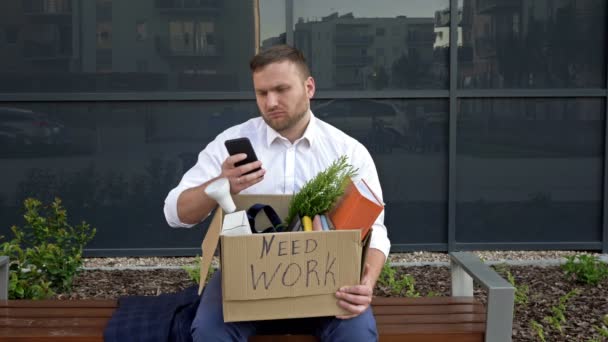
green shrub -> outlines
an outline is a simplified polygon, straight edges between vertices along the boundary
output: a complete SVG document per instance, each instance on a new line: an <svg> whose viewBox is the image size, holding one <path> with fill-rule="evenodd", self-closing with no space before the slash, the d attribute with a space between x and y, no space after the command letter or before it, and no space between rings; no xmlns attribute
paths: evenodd
<svg viewBox="0 0 608 342"><path fill-rule="evenodd" d="M567 261L562 267L566 275L578 282L592 285L596 285L608 276L608 265L599 260L596 256L587 255L583 254L574 256L566 257Z"/></svg>
<svg viewBox="0 0 608 342"><path fill-rule="evenodd" d="M540 341L545 342L546 340L544 327L539 323L535 320L533 320L530 322L530 326L532 329L536 334L536 335Z"/></svg>
<svg viewBox="0 0 608 342"><path fill-rule="evenodd" d="M396 269L392 267L388 261L387 261L383 267L380 275L377 282L381 285L385 287L390 293L397 296L416 297L420 297L420 295L415 289L415 281L412 275L405 274L407 275L402 275L400 279L396 279Z"/></svg>
<svg viewBox="0 0 608 342"><path fill-rule="evenodd" d="M608 314L607 314L603 316L603 323L599 326L597 325L593 325L593 327L599 336L599 337L590 339L589 342L599 342L608 340Z"/></svg>
<svg viewBox="0 0 608 342"><path fill-rule="evenodd" d="M557 306L552 306L551 309L552 314L548 316L545 316L543 321L550 324L552 328L556 330L563 335L563 328L562 324L567 323L566 316L566 305L571 298L576 295L580 294L580 290L574 289L569 292L563 296L559 298L559 302Z"/></svg>
<svg viewBox="0 0 608 342"><path fill-rule="evenodd" d="M524 305L528 304L529 300L528 296L529 292L529 287L526 285L519 285L515 283L515 278L510 271L506 264L500 264L495 266L495 270L499 273L505 276L510 284L515 288L514 300L515 304Z"/></svg>
<svg viewBox="0 0 608 342"><path fill-rule="evenodd" d="M200 277L201 257L197 255L194 263L195 264L182 266L181 268L186 271L190 279L196 283L196 284L200 284ZM215 273L216 269L211 266L210 264L209 268L206 281L208 281L212 276Z"/></svg>
<svg viewBox="0 0 608 342"><path fill-rule="evenodd" d="M15 238L0 245L0 254L8 256L10 260L9 273L9 299L42 299L51 297L54 293L59 292L70 291L73 278L82 265L82 254L84 246L95 236L96 229L84 222L76 226L70 225L67 221L67 213L61 204L61 200L57 198L48 206L43 206L41 202L35 199L29 198L24 201L25 211L24 217L25 223L22 228L15 226L10 227Z"/></svg>

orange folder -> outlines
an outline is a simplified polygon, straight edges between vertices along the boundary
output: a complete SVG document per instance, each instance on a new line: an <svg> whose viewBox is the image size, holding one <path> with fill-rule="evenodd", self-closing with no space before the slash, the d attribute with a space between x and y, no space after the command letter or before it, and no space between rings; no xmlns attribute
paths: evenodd
<svg viewBox="0 0 608 342"><path fill-rule="evenodd" d="M344 194L330 212L328 216L336 229L361 229L362 233L362 241L368 233L373 224L384 208L384 205L377 195L375 195L371 189L363 179L353 182L351 179L345 190Z"/></svg>

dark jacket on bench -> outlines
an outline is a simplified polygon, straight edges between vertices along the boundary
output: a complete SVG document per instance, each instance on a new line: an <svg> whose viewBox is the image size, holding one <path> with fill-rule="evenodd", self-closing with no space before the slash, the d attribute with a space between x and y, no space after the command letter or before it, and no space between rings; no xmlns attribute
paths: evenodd
<svg viewBox="0 0 608 342"><path fill-rule="evenodd" d="M104 332L104 341L169 341L188 342L192 341L190 327L196 313L200 298L197 293L199 285L195 285L177 293L165 294L158 296L131 296L121 297L118 301L118 307L112 316Z"/></svg>

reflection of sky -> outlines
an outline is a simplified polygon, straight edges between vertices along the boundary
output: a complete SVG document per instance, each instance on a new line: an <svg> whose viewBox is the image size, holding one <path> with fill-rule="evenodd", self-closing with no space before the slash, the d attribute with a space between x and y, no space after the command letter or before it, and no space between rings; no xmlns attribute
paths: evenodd
<svg viewBox="0 0 608 342"><path fill-rule="evenodd" d="M449 0L378 0L374 1L366 0L293 0L294 5L294 25L300 17L310 21L318 20L336 11L340 15L352 12L355 17L394 17L402 15L410 17L434 17L435 10L446 9L449 5ZM281 33L285 32L285 2L288 0L260 0L261 26L261 40L277 36Z"/></svg>

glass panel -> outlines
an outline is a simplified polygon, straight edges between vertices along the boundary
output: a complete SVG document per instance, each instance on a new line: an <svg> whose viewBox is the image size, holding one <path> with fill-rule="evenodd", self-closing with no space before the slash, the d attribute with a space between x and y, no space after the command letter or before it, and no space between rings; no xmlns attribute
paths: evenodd
<svg viewBox="0 0 608 342"><path fill-rule="evenodd" d="M448 87L449 33L449 0L418 0L404 1L394 0L360 1L352 2L337 0L313 0L309 1L294 1L294 45L303 50L310 65L318 89L346 90L417 89L444 89Z"/></svg>
<svg viewBox="0 0 608 342"><path fill-rule="evenodd" d="M56 196L62 198L73 222L85 220L99 229L89 248L198 248L202 234L199 229L173 230L168 227L162 213L163 201L169 190L175 186L185 171L194 164L201 149L222 130L258 115L254 101L231 102L212 102L94 103L7 103L0 112L0 221L0 235L10 236L9 226L22 223L22 203L24 198L32 196L48 202ZM394 101L378 100L349 100L315 101L314 110L322 119L348 132L366 144L374 158L383 187L387 210L386 220L393 243L444 243L446 238L447 122L447 100L430 99Z"/></svg>
<svg viewBox="0 0 608 342"><path fill-rule="evenodd" d="M62 199L72 222L85 220L97 229L97 235L88 248L199 248L206 223L195 229L173 229L168 226L163 215L164 198L177 183L185 171L195 163L198 154L210 139L229 126L257 115L254 102L215 102L94 103L38 103L34 104L6 103L0 109L0 218L0 235L11 237L9 227L14 224L22 225L23 201L25 197L35 197L48 203L56 196Z"/></svg>
<svg viewBox="0 0 608 342"><path fill-rule="evenodd" d="M459 45L458 62L458 85L463 88L606 88L606 42L607 2L594 0L459 0L459 11L463 12L461 21L463 44Z"/></svg>
<svg viewBox="0 0 608 342"><path fill-rule="evenodd" d="M129 1L107 0L76 1L71 0L0 0L0 30L5 38L0 42L0 93L27 92L122 92L145 91L234 91L251 90L251 79L248 64L260 43L260 10L254 7L257 1L219 0L135 0ZM277 16L266 15L262 26L267 34L276 33L279 26L285 32L285 5L276 6ZM261 0L262 10L273 5L271 1Z"/></svg>
<svg viewBox="0 0 608 342"><path fill-rule="evenodd" d="M313 101L312 109L317 117L337 127L361 142L368 148L375 162L383 189L386 206L386 224L389 230L389 236L393 244L440 243L447 243L447 185L448 101L442 99L406 100L335 99Z"/></svg>
<svg viewBox="0 0 608 342"><path fill-rule="evenodd" d="M260 4L259 10L260 12L260 40L259 45L261 49L265 49L271 46L283 44L286 44L286 22L285 18L286 12L286 0L259 0Z"/></svg>
<svg viewBox="0 0 608 342"><path fill-rule="evenodd" d="M461 101L459 105L457 153L457 242L601 242L601 222L602 172L604 124L604 101L596 99L473 99Z"/></svg>

